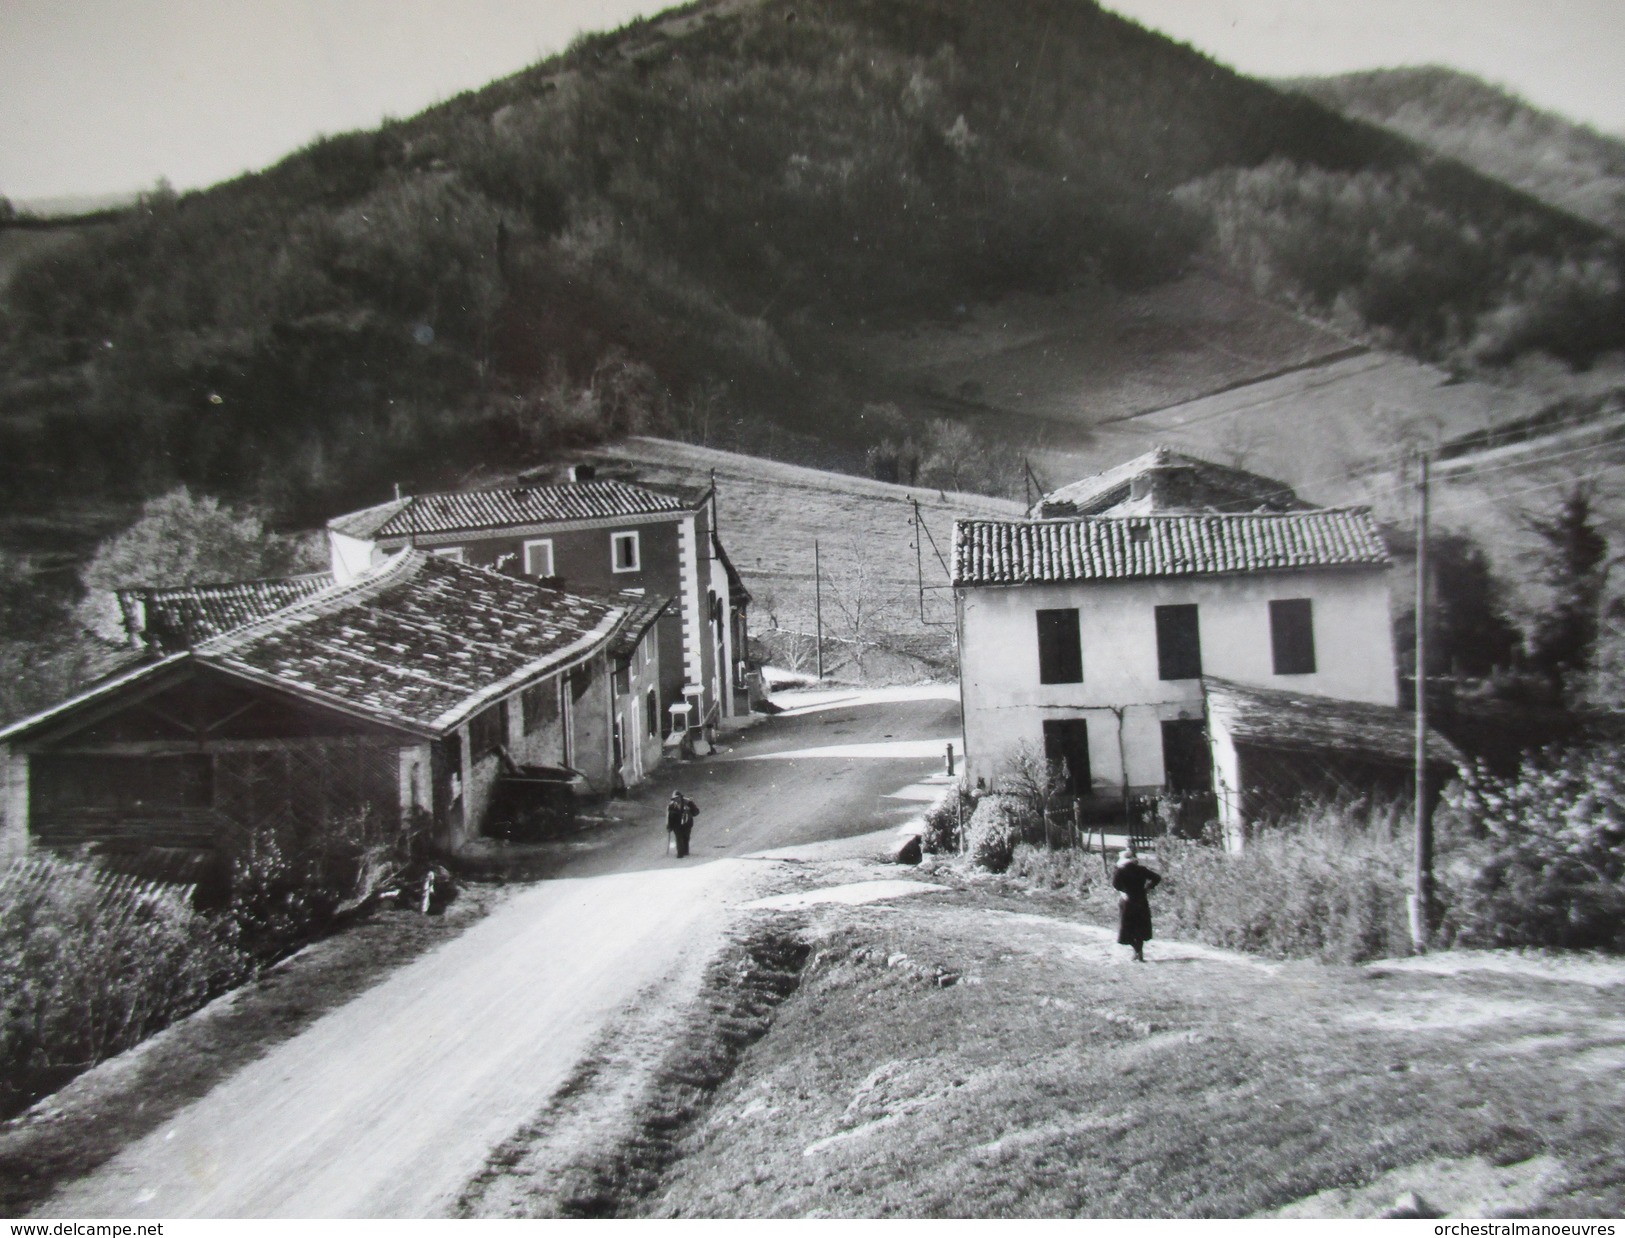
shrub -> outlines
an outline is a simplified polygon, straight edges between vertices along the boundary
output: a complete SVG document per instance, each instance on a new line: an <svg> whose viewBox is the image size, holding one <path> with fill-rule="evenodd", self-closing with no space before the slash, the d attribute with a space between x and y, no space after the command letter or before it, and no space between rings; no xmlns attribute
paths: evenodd
<svg viewBox="0 0 1625 1238"><path fill-rule="evenodd" d="M230 923L193 912L179 891L110 880L86 863L40 857L14 869L0 885L0 1112L8 1113L58 1086L64 1079L130 1047L244 978L251 968Z"/></svg>
<svg viewBox="0 0 1625 1238"><path fill-rule="evenodd" d="M1439 884L1446 937L1461 945L1504 946L1524 945L1625 950L1625 753L1610 743L1552 749L1526 760L1514 778L1496 778L1479 765L1465 772L1461 783L1446 796L1447 813L1441 814Z"/></svg>
<svg viewBox="0 0 1625 1238"><path fill-rule="evenodd" d="M968 847L974 863L990 872L1001 873L1008 869L1021 836L1022 812L1020 802L1009 796L989 794L978 801L967 827Z"/></svg>
<svg viewBox="0 0 1625 1238"><path fill-rule="evenodd" d="M259 957L275 957L330 928L337 919L360 907L423 858L427 822L396 826L386 824L366 809L324 823L308 834L286 823L265 826L238 841L232 859L232 885L229 912L245 945Z"/></svg>
<svg viewBox="0 0 1625 1238"><path fill-rule="evenodd" d="M1394 812L1357 804L1308 806L1299 816L1253 834L1241 855L1227 853L1211 845L1171 838L1158 841L1156 864L1165 877L1153 904L1172 932L1220 946L1280 957L1311 957L1345 963L1409 953L1409 845L1394 831Z"/></svg>
<svg viewBox="0 0 1625 1238"><path fill-rule="evenodd" d="M921 842L923 850L930 853L957 853L961 848L961 830L974 814L976 802L964 784L960 782L950 794L932 806L925 814Z"/></svg>
<svg viewBox="0 0 1625 1238"><path fill-rule="evenodd" d="M1037 888L1064 891L1084 896L1102 883L1104 871L1099 853L1072 848L1052 849L1023 843L1016 846L1008 874Z"/></svg>

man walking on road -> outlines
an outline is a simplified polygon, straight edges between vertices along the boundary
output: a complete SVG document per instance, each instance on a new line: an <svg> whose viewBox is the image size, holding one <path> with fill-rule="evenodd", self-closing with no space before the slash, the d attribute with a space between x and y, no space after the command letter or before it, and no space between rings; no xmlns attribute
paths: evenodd
<svg viewBox="0 0 1625 1238"><path fill-rule="evenodd" d="M696 804L678 791L674 791L667 807L667 830L675 841L675 848L677 859L687 857L694 818L698 811Z"/></svg>

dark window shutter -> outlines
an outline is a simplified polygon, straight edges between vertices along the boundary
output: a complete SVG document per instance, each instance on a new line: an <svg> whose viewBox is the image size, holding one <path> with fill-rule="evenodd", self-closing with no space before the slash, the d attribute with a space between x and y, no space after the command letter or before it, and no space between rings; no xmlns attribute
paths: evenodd
<svg viewBox="0 0 1625 1238"><path fill-rule="evenodd" d="M1039 651L1040 683L1047 684L1082 682L1083 674L1079 620L1077 608L1037 610L1037 628Z"/></svg>
<svg viewBox="0 0 1625 1238"><path fill-rule="evenodd" d="M1312 674L1316 671L1312 599L1288 599L1269 602L1274 673L1278 675Z"/></svg>
<svg viewBox="0 0 1625 1238"><path fill-rule="evenodd" d="M1160 680L1198 679L1202 674L1201 654L1197 605L1192 604L1156 606L1155 615Z"/></svg>

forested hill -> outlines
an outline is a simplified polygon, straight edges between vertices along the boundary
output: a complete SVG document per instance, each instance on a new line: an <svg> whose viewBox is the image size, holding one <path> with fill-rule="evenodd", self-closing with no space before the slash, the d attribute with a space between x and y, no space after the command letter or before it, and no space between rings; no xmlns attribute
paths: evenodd
<svg viewBox="0 0 1625 1238"><path fill-rule="evenodd" d="M828 464L862 456L866 392L846 358L867 333L947 320L1003 295L1095 287L1128 290L1170 279L1197 260L1227 267L1258 290L1371 339L1460 366L1493 365L1537 347L1578 362L1621 344L1620 251L1599 229L1303 97L1246 78L1081 0L720 0L578 42L567 54L408 120L319 142L264 172L187 196L150 194L125 222L44 250L8 282L0 311L0 489L13 510L152 494L179 481L306 521L387 494L389 482L441 485L478 460L514 461L626 431L729 424L735 444L823 443Z"/></svg>
<svg viewBox="0 0 1625 1238"><path fill-rule="evenodd" d="M1625 235L1625 142L1531 106L1518 97L1458 71L1436 66L1364 72L1282 83L1355 118L1381 125L1559 208Z"/></svg>

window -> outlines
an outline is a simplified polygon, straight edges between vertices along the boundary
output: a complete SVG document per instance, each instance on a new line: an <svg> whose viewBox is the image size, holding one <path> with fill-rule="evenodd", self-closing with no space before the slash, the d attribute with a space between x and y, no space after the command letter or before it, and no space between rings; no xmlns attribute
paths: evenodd
<svg viewBox="0 0 1625 1238"><path fill-rule="evenodd" d="M523 546L524 556L524 574L531 577L551 577L555 575L553 544L551 539L525 541Z"/></svg>
<svg viewBox="0 0 1625 1238"><path fill-rule="evenodd" d="M430 550L430 553L435 556L445 558L460 563L465 561L464 548L453 546Z"/></svg>
<svg viewBox="0 0 1625 1238"><path fill-rule="evenodd" d="M209 807L213 802L213 758L202 754L138 756L63 756L41 755L32 759L30 770L31 794L39 811L46 813L80 810L130 812L168 811Z"/></svg>
<svg viewBox="0 0 1625 1238"><path fill-rule="evenodd" d="M525 689L521 696L521 702L524 733L532 734L554 723L559 718L558 684L556 679L550 679Z"/></svg>
<svg viewBox="0 0 1625 1238"><path fill-rule="evenodd" d="M617 665L614 671L613 680L613 691L619 695L625 695L630 693L631 681L631 664L629 660Z"/></svg>
<svg viewBox="0 0 1625 1238"><path fill-rule="evenodd" d="M505 742L505 707L500 703L484 710L474 716L469 723L470 762L476 762L493 753Z"/></svg>
<svg viewBox="0 0 1625 1238"><path fill-rule="evenodd" d="M1045 757L1054 772L1064 779L1067 791L1074 795L1085 795L1090 792L1092 781L1086 720L1079 718L1044 720L1043 727Z"/></svg>
<svg viewBox="0 0 1625 1238"><path fill-rule="evenodd" d="M1201 653L1197 606L1193 604L1159 606L1155 608L1155 616L1159 669L1159 678L1163 680L1193 679L1202 676Z"/></svg>
<svg viewBox="0 0 1625 1238"><path fill-rule="evenodd" d="M612 534L612 567L615 572L637 571L640 567L639 536L637 532L626 532Z"/></svg>
<svg viewBox="0 0 1625 1238"><path fill-rule="evenodd" d="M654 688L650 688L646 695L646 716L647 732L650 737L658 737L660 730L660 713L657 693Z"/></svg>
<svg viewBox="0 0 1625 1238"><path fill-rule="evenodd" d="M1311 599L1287 599L1269 602L1274 673L1278 675L1313 674L1316 670L1316 662Z"/></svg>
<svg viewBox="0 0 1625 1238"><path fill-rule="evenodd" d="M1212 791L1212 764L1205 724L1201 719L1163 721L1161 725L1165 782L1168 789L1177 794L1207 793Z"/></svg>
<svg viewBox="0 0 1625 1238"><path fill-rule="evenodd" d="M1039 652L1039 676L1041 684L1081 683L1083 676L1078 608L1037 610L1037 628Z"/></svg>

